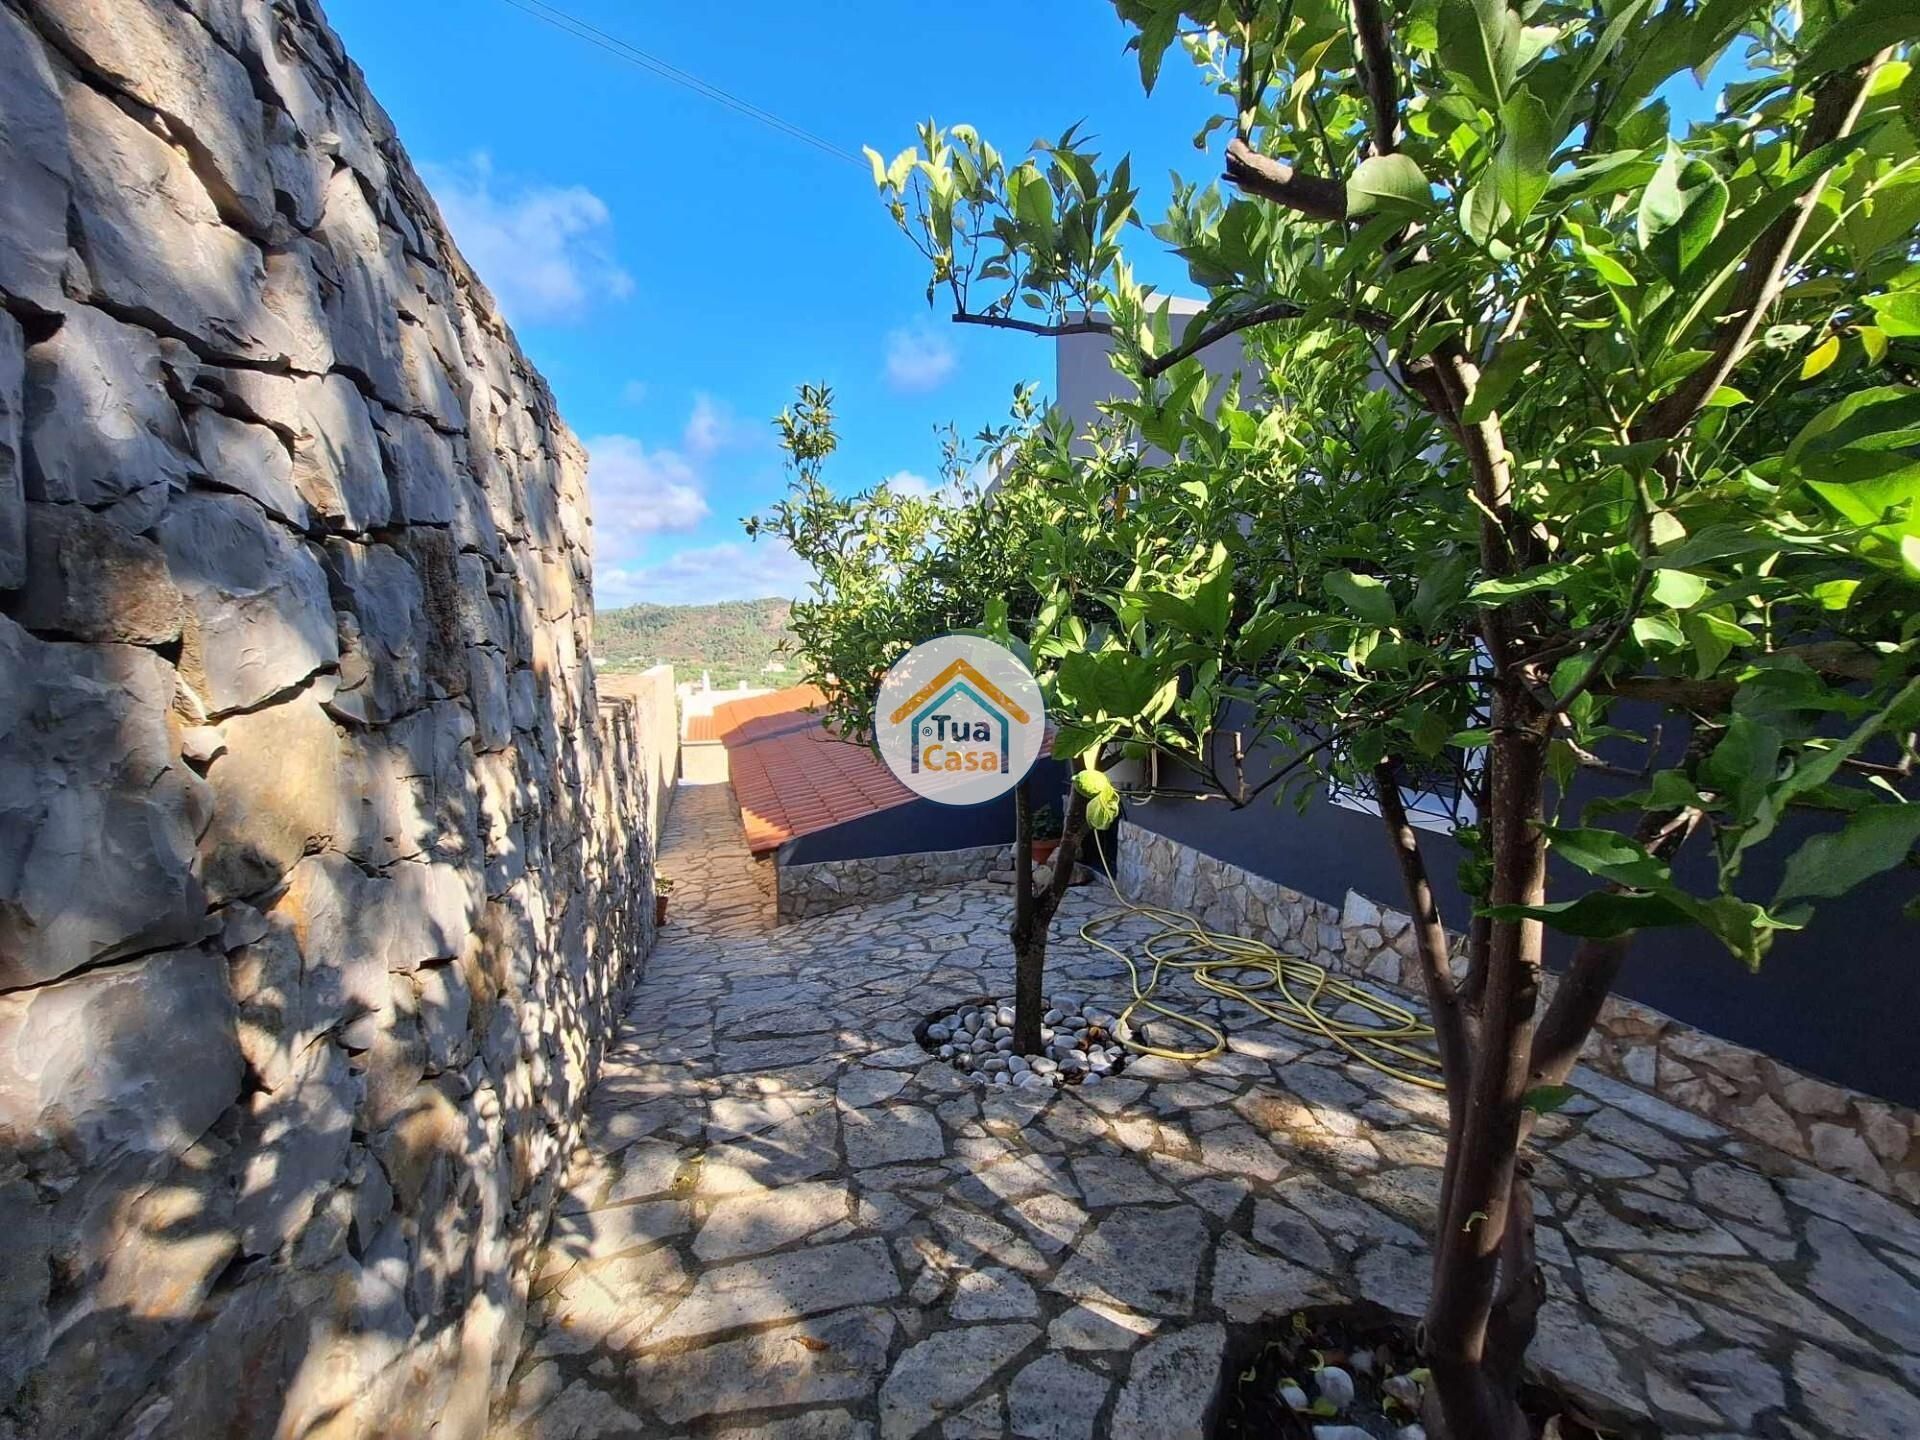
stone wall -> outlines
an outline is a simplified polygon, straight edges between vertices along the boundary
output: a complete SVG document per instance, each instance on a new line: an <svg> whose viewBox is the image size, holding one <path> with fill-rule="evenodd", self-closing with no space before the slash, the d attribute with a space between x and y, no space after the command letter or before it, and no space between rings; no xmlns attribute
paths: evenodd
<svg viewBox="0 0 1920 1440"><path fill-rule="evenodd" d="M621 673L597 677L600 701L618 700L631 718L638 755L642 758L648 799L647 834L659 836L676 787L680 747L678 714L673 671L669 665L658 665L639 673Z"/></svg>
<svg viewBox="0 0 1920 1440"><path fill-rule="evenodd" d="M986 878L1010 866L1010 849L1005 843L954 850L816 862L797 865L779 864L776 871L777 919L782 922L815 918L854 906L862 906L893 897Z"/></svg>
<svg viewBox="0 0 1920 1440"><path fill-rule="evenodd" d="M0 1236L0 1437L414 1436L479 1434L493 1375L515 1352L527 1270L609 1028L652 940L652 841L673 769L671 675L644 676L631 695L595 694L585 456L440 221L390 126L311 0L0 0Z"/></svg>
<svg viewBox="0 0 1920 1440"><path fill-rule="evenodd" d="M724 744L718 740L696 741L689 740L682 743L680 753L680 778L689 783L698 784L726 783L730 777L730 766L728 753Z"/></svg>
<svg viewBox="0 0 1920 1440"><path fill-rule="evenodd" d="M1751 1049L1715 1037L1648 1007L1615 995L1607 1002L1583 1058L1592 1071L1656 1092L1666 1100L1834 1173L1920 1204L1920 1115L1896 1105L1816 1079ZM1334 971L1361 976L1419 995L1423 989L1409 915L1349 890L1340 909L1129 822L1122 820L1118 872L1127 898L1189 911L1210 929L1257 938Z"/></svg>

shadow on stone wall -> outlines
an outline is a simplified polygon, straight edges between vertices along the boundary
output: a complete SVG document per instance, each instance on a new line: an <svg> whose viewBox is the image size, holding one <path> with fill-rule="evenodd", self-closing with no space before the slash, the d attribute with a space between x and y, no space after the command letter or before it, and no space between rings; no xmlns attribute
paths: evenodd
<svg viewBox="0 0 1920 1440"><path fill-rule="evenodd" d="M514 1360L532 1260L603 1048L653 938L653 854L674 743L670 672L603 700L591 674L591 567L583 453L446 230L387 121L311 0L0 0L0 712L0 1437L389 1435L480 1434L493 1381Z"/></svg>

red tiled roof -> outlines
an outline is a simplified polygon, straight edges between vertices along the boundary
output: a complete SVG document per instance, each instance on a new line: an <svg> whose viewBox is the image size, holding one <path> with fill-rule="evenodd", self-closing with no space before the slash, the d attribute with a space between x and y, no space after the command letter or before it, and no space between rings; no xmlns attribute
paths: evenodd
<svg viewBox="0 0 1920 1440"><path fill-rule="evenodd" d="M691 717L688 722L686 739L690 741L728 741L730 731L744 724L769 717L783 718L788 724L803 723L808 717L807 713L824 702L824 694L815 686L806 684L717 704L709 714Z"/></svg>
<svg viewBox="0 0 1920 1440"><path fill-rule="evenodd" d="M916 797L867 746L833 736L807 707L823 698L811 686L780 692L782 696L805 696L780 708L766 704L778 698L770 695L717 707L716 716L723 722L720 737L728 748L730 775L750 850L760 855L795 837L823 830L912 801ZM755 707L755 713L720 715L736 706Z"/></svg>

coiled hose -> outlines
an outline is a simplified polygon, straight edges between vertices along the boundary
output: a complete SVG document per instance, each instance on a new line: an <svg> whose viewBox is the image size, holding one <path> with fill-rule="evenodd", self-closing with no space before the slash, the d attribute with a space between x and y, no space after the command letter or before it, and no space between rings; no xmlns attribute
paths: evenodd
<svg viewBox="0 0 1920 1440"><path fill-rule="evenodd" d="M1118 1014L1130 1038L1122 1042L1135 1053L1179 1061L1201 1061L1225 1052L1227 1035L1217 1026L1158 997L1168 975L1183 973L1204 991L1239 1003L1283 1027L1330 1041L1357 1061L1407 1083L1433 1090L1443 1089L1437 1057L1422 1045L1434 1035L1432 1029L1411 1010L1333 975L1323 967L1253 939L1209 930L1187 912L1130 901L1119 891L1097 830L1093 840L1117 907L1090 918L1078 930L1083 941L1121 961L1128 969L1133 998ZM1200 1048L1179 1048L1145 1042L1134 1019L1141 1012L1206 1040ZM1158 926L1137 948L1150 967L1144 984L1136 955L1099 937L1105 932L1137 916ZM1332 1012L1352 1006L1377 1017L1377 1024L1337 1019Z"/></svg>

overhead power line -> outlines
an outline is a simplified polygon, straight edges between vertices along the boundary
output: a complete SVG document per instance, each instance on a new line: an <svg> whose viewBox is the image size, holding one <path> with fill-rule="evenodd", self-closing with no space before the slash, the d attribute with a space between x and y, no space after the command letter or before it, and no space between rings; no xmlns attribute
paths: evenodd
<svg viewBox="0 0 1920 1440"><path fill-rule="evenodd" d="M673 83L828 154L864 167L867 162L860 156L800 126L673 65L542 0L504 0L509 5Z"/></svg>

